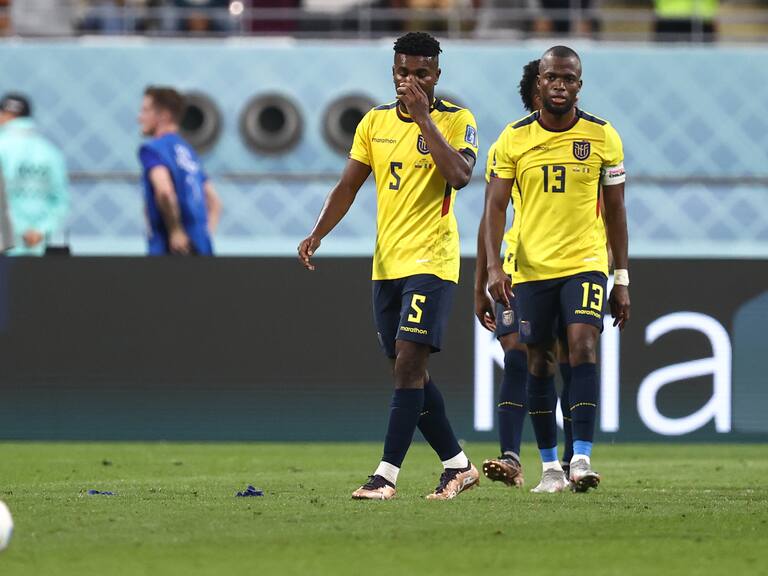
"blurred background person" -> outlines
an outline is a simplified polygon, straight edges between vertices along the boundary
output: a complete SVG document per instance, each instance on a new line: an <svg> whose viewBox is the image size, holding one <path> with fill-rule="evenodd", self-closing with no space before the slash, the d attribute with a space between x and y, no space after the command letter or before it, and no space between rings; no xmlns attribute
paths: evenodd
<svg viewBox="0 0 768 576"><path fill-rule="evenodd" d="M9 213L6 193L5 188L5 183L0 166L0 254L4 253L13 247L14 238L13 229Z"/></svg>
<svg viewBox="0 0 768 576"><path fill-rule="evenodd" d="M655 18L655 40L660 41L668 41L675 42L684 41L711 42L716 39L715 19L719 9L719 0L654 0Z"/></svg>
<svg viewBox="0 0 768 576"><path fill-rule="evenodd" d="M68 178L64 157L57 147L40 133L32 119L32 109L29 100L23 95L9 92L0 101L0 162L4 176L10 214L15 236L15 247L10 253L14 255L43 255L49 238L63 226L69 207Z"/></svg>
<svg viewBox="0 0 768 576"><path fill-rule="evenodd" d="M229 10L230 0L174 0L173 5L181 10L177 19L177 31L197 34L226 33L232 30Z"/></svg>
<svg viewBox="0 0 768 576"><path fill-rule="evenodd" d="M145 207L149 230L149 255L213 255L212 237L218 224L221 208L220 200L195 151L178 133L180 120L184 111L184 100L180 93L171 87L149 86L145 91L138 119L143 135L151 138L139 148L139 158L142 165L145 194Z"/></svg>
<svg viewBox="0 0 768 576"><path fill-rule="evenodd" d="M26 36L67 36L73 34L76 12L78 5L78 0L11 0L10 5L12 30L14 34Z"/></svg>

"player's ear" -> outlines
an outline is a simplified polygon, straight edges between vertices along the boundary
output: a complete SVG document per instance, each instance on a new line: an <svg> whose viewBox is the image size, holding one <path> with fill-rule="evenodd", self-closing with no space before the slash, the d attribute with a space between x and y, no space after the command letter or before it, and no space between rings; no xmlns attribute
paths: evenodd
<svg viewBox="0 0 768 576"><path fill-rule="evenodd" d="M438 67L437 71L435 83L436 85L439 80L441 73L441 69L439 68Z"/></svg>

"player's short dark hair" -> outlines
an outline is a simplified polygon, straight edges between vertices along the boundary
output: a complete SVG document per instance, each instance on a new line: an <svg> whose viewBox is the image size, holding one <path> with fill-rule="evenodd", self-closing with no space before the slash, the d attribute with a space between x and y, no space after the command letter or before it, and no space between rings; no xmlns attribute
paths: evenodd
<svg viewBox="0 0 768 576"><path fill-rule="evenodd" d="M170 87L158 86L148 86L145 90L144 94L152 99L154 105L158 108L169 112L176 123L180 122L184 109L184 98L178 91Z"/></svg>
<svg viewBox="0 0 768 576"><path fill-rule="evenodd" d="M557 58L574 58L580 62L582 62L577 52L569 47L562 45L558 45L550 48L545 52L542 58L546 56L551 56Z"/></svg>
<svg viewBox="0 0 768 576"><path fill-rule="evenodd" d="M18 117L24 117L31 116L32 110L29 100L25 95L18 93L6 93L0 101L0 110L14 115Z"/></svg>
<svg viewBox="0 0 768 576"><path fill-rule="evenodd" d="M409 32L396 40L394 44L394 51L396 53L414 56L419 56L437 58L442 51L438 40L428 33L422 32Z"/></svg>
<svg viewBox="0 0 768 576"><path fill-rule="evenodd" d="M529 61L523 68L523 74L519 84L519 92L524 106L529 112L533 112L534 108L533 97L533 92L536 85L537 78L539 71L540 59Z"/></svg>

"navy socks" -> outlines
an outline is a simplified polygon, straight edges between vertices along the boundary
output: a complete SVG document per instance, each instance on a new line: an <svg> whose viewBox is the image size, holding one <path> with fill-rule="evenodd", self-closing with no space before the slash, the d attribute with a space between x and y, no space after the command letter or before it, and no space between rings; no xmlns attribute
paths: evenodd
<svg viewBox="0 0 768 576"><path fill-rule="evenodd" d="M585 363L572 367L572 376L569 394L569 399L572 421L573 436L574 442L579 441L592 443L593 439L597 412L597 400L598 390L596 364L592 363Z"/></svg>
<svg viewBox="0 0 768 576"><path fill-rule="evenodd" d="M515 350L505 351L504 366L504 376L502 381L497 409L500 445L502 455L508 452L512 452L519 457L522 433L526 409L527 354L523 351Z"/></svg>
<svg viewBox="0 0 768 576"><path fill-rule="evenodd" d="M559 368L563 382L563 386L560 400L561 404L561 410L563 418L563 424L565 439L565 445L562 462L569 463L573 455L573 440L572 427L570 396L570 390L572 374L571 373L571 367L569 363L560 363Z"/></svg>
<svg viewBox="0 0 768 576"><path fill-rule="evenodd" d="M540 450L553 448L557 446L557 434L556 413L557 397L555 387L554 377L539 378L529 373L527 378L528 394L528 407L538 446Z"/></svg>
<svg viewBox="0 0 768 576"><path fill-rule="evenodd" d="M421 413L423 409L425 396L424 389L396 389L393 395L388 426L384 444L384 452L382 460L399 468L402 464L413 437Z"/></svg>
<svg viewBox="0 0 768 576"><path fill-rule="evenodd" d="M418 427L425 439L438 455L441 461L446 461L460 453L461 449L456 438L446 414L444 399L438 388L430 378L424 387L424 397L423 408L418 421Z"/></svg>

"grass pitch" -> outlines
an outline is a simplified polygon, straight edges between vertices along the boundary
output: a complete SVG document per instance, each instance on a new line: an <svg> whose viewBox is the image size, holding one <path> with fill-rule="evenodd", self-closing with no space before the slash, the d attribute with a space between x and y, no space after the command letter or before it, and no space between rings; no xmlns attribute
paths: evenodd
<svg viewBox="0 0 768 576"><path fill-rule="evenodd" d="M640 445L598 446L592 460L605 479L598 491L584 494L533 495L527 490L538 481L539 465L533 445L523 447L527 487L518 491L483 479L479 487L450 502L425 501L423 496L434 488L441 470L436 458L424 444L414 444L401 473L396 500L388 502L353 502L349 496L379 461L379 444L244 444L0 443L0 496L15 514L16 530L10 548L0 555L0 576L323 574L409 575L414 574L584 574L595 575L672 574L768 575L768 449L763 445ZM495 444L470 444L465 449L477 464L496 453ZM263 497L235 498L249 483L266 491ZM88 489L114 491L115 496L87 496Z"/></svg>

